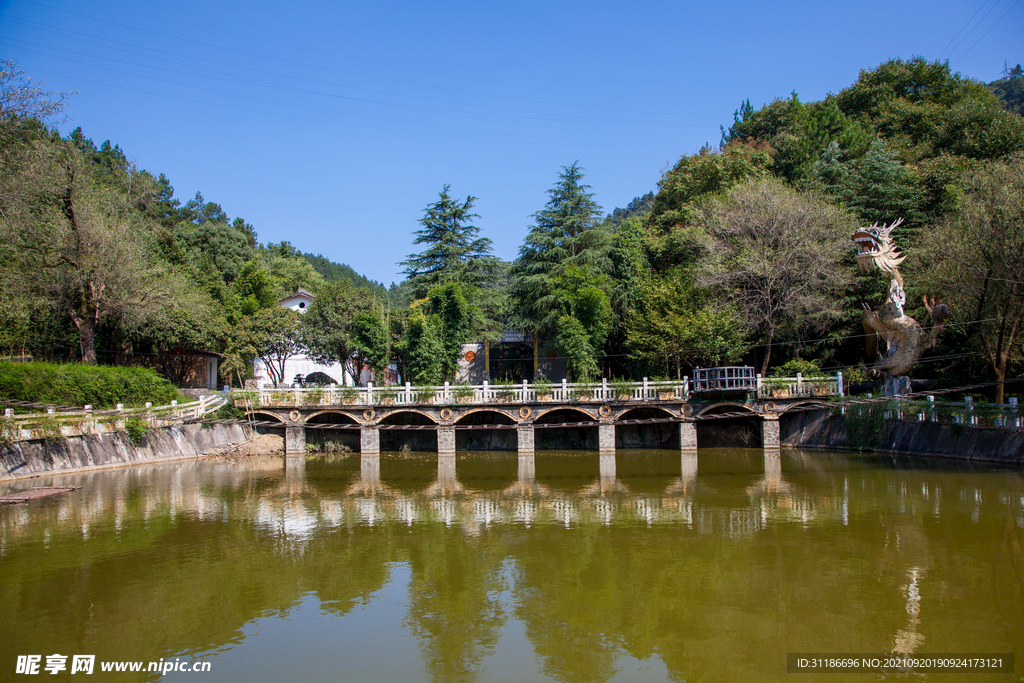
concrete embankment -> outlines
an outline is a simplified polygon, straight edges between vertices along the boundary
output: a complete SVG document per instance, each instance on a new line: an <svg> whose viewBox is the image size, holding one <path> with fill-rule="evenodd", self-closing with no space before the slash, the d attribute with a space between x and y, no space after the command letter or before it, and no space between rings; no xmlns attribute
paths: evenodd
<svg viewBox="0 0 1024 683"><path fill-rule="evenodd" d="M25 478L63 472L81 471L194 458L247 439L249 435L248 427L240 424L221 424L206 426L187 424L152 429L148 431L142 443L136 444L124 432L114 432L61 439L22 441L0 446L0 480Z"/></svg>
<svg viewBox="0 0 1024 683"><path fill-rule="evenodd" d="M832 415L827 409L785 415L780 422L782 444L790 446L845 450L870 450L888 453L925 456L970 461L1024 465L1024 430L1005 428L981 428L964 425L892 420L884 422L868 433L861 433L851 438L846 419L840 415Z"/></svg>

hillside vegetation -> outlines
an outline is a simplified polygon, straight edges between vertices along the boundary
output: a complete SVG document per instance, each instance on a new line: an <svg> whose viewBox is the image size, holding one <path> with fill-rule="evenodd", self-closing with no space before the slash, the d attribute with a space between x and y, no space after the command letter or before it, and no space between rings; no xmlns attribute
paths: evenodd
<svg viewBox="0 0 1024 683"><path fill-rule="evenodd" d="M40 92L10 64L3 67L0 166L0 275L11 304L0 313L0 348L39 357L125 364L140 356L187 347L226 352L225 380L244 380L257 356L278 369L287 355L300 352L356 370L397 368L403 379L425 384L453 379L464 341L494 339L509 328L535 334L546 358L563 362L571 378L681 376L693 367L736 362L755 363L763 374L798 367L862 374L865 354L861 310L884 301L890 281L882 272L858 272L850 235L859 226L903 220L894 235L906 259L907 312L927 327L924 295L947 302L953 311L939 345L913 372L948 383L1013 376L1021 371L1024 283L1024 120L1020 115L1020 73L987 86L951 71L948 63L895 59L862 71L855 82L819 101L803 101L795 92L758 107L744 100L716 146L681 156L651 192L606 215L576 162L553 172L549 201L534 214L516 260L510 264L495 258L473 211L477 198L439 182L438 198L409 229L413 254L394 254L409 279L389 290L320 255L305 254L290 243L260 244L253 226L200 195L181 203L167 178L138 168L109 141L97 147L80 129L63 138L46 124L64 105L60 97ZM318 295L304 317L279 310L275 301L300 286ZM495 366L492 379L519 380L519 366Z"/></svg>

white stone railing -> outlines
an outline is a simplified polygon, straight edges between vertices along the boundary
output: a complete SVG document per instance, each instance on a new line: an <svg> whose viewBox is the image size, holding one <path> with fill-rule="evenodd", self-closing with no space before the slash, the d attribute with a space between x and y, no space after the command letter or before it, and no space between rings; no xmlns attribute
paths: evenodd
<svg viewBox="0 0 1024 683"><path fill-rule="evenodd" d="M622 401L685 401L689 399L689 380L653 381L646 379L638 382L607 381L588 383L541 383L524 381L512 384L487 382L477 385L464 385L414 386L410 384L385 386L345 387L340 386L246 390L232 390L232 397L236 405L248 407L305 407L351 405L495 404L508 403L580 403Z"/></svg>
<svg viewBox="0 0 1024 683"><path fill-rule="evenodd" d="M977 403L969 396L963 401L936 401L933 396L912 400L895 398L879 403L855 406L845 406L840 409L841 414L849 416L872 417L879 417L884 420L890 420L961 425L984 428L997 428L1024 429L1024 415L1021 411L1017 398L1010 398L1007 404Z"/></svg>
<svg viewBox="0 0 1024 683"><path fill-rule="evenodd" d="M757 398L762 399L774 398L778 399L844 396L842 372L833 375L813 376L805 377L799 373L793 378L763 378L757 375Z"/></svg>
<svg viewBox="0 0 1024 683"><path fill-rule="evenodd" d="M226 389L215 395L184 403L173 401L168 405L154 406L148 402L141 408L126 408L120 403L114 409L94 410L91 405L86 405L80 410L59 410L51 407L44 412L16 414L13 408L5 409L0 437L2 441L19 441L42 438L56 438L125 430L131 419L142 421L149 428L180 423L185 420L196 419L215 411L227 403L230 391Z"/></svg>

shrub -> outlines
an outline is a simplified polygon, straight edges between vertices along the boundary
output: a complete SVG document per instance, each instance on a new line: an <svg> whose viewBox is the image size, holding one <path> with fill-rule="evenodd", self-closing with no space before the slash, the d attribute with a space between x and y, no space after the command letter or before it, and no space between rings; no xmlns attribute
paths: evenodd
<svg viewBox="0 0 1024 683"><path fill-rule="evenodd" d="M820 368L815 362L804 359L796 358L774 368L771 374L774 377L792 377L799 373L806 376L820 376L823 374Z"/></svg>
<svg viewBox="0 0 1024 683"><path fill-rule="evenodd" d="M141 406L146 402L162 405L169 404L171 400L186 400L171 383L151 369L134 367L94 366L79 364L58 364L37 362L25 363L0 362L0 396L22 401L73 406L93 405L96 409L111 408L120 403L130 406Z"/></svg>
<svg viewBox="0 0 1024 683"><path fill-rule="evenodd" d="M148 428L148 424L143 420L136 417L130 417L126 420L125 427L125 431L127 434L136 445L140 445L144 442Z"/></svg>
<svg viewBox="0 0 1024 683"><path fill-rule="evenodd" d="M457 398L470 398L474 396L475 391L473 385L457 385L451 388L451 393Z"/></svg>
<svg viewBox="0 0 1024 683"><path fill-rule="evenodd" d="M615 379L610 383L616 398L623 397L631 398L634 390L634 383L626 379Z"/></svg>
<svg viewBox="0 0 1024 683"><path fill-rule="evenodd" d="M539 379L532 383L537 396L552 396L554 384L544 379Z"/></svg>

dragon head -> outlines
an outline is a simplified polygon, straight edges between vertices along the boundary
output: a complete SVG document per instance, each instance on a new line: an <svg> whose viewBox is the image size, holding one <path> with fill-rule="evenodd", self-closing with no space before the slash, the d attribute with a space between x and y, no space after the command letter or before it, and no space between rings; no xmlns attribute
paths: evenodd
<svg viewBox="0 0 1024 683"><path fill-rule="evenodd" d="M900 218L890 225L884 225L880 226L876 223L871 226L859 229L851 237L852 241L857 244L858 250L856 260L861 271L868 271L873 264L878 266L882 271L889 273L895 273L905 258L898 250L891 236L892 231L904 221Z"/></svg>

